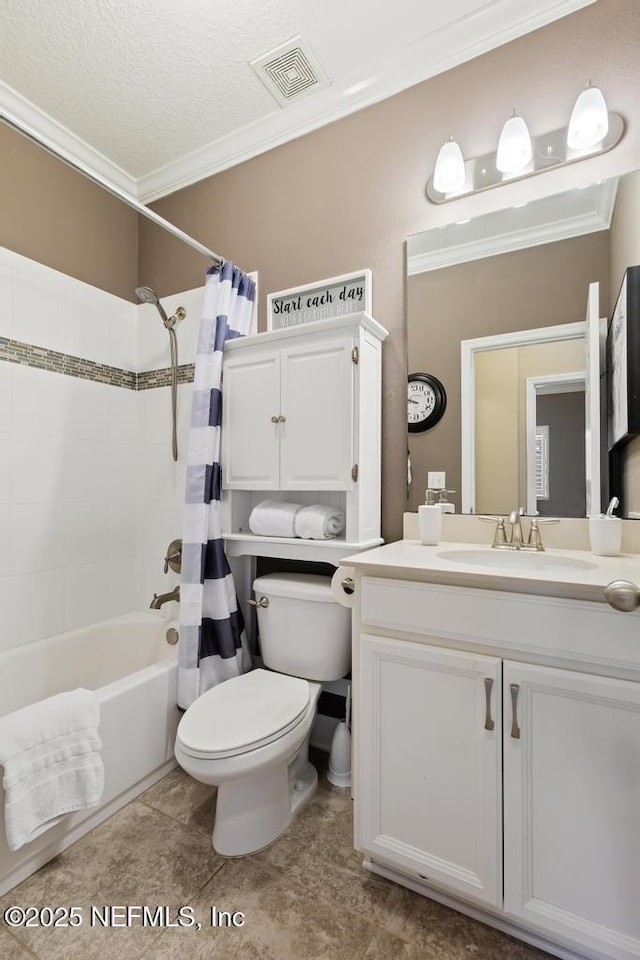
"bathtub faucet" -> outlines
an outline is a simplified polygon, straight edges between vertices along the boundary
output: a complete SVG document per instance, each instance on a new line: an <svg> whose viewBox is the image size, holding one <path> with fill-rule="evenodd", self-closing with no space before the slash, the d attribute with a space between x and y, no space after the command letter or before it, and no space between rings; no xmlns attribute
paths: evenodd
<svg viewBox="0 0 640 960"><path fill-rule="evenodd" d="M180 598L180 587L178 585L170 592L158 595L154 593L150 606L151 609L160 609L163 604L171 601L175 601L179 602Z"/></svg>

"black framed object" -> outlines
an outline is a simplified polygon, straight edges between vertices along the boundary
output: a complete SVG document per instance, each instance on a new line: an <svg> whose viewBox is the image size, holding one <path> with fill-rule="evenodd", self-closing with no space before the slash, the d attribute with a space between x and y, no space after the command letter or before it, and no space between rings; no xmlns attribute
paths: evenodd
<svg viewBox="0 0 640 960"><path fill-rule="evenodd" d="M407 417L408 431L412 433L422 432L431 428L439 422L445 412L447 399L445 389L441 382L432 374L417 372L408 375L407 408Z"/></svg>
<svg viewBox="0 0 640 960"><path fill-rule="evenodd" d="M610 451L623 446L632 438L640 434L640 266L632 266L626 269L607 334L608 430L608 447Z"/></svg>

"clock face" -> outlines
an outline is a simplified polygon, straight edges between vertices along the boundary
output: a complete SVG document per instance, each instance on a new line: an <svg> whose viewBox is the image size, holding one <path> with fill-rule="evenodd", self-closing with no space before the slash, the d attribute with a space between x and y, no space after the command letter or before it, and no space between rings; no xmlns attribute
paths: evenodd
<svg viewBox="0 0 640 960"><path fill-rule="evenodd" d="M436 378L429 374L416 373L410 375L408 380L407 409L407 416L408 428L410 432L418 432L428 429L433 426L442 418L446 405L446 395L443 385Z"/></svg>

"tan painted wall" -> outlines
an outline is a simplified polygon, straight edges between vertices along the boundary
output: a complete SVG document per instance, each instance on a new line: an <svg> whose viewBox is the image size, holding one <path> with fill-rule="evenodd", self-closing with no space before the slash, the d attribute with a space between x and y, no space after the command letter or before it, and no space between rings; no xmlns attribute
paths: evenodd
<svg viewBox="0 0 640 960"><path fill-rule="evenodd" d="M261 322L264 326L264 296L268 292L365 267L372 267L374 315L391 333L383 349L383 535L391 540L402 536L402 513L406 508L406 345L404 259L404 238L426 228L561 190L571 185L640 167L640 128L631 123L626 138L615 151L603 157L437 208L425 200L425 187L441 143L453 131L470 157L495 149L500 128L516 103L535 135L566 123L575 97L590 77L604 88L610 107L628 117L638 113L637 91L640 87L640 35L637 28L638 0L601 0L592 6L382 102L167 197L153 206L163 215L246 270L260 270ZM141 225L140 281L156 287L161 295L189 288L202 281L203 259L159 235L156 227Z"/></svg>
<svg viewBox="0 0 640 960"><path fill-rule="evenodd" d="M604 304L608 302L609 243L607 231L597 233L410 276L407 283L409 362L411 369L432 372L444 383L448 396L446 415L431 431L411 436L410 445L413 474L420 481L413 486L408 509L415 509L424 497L424 479L428 470L446 470L448 485L458 493L452 499L459 509L461 484L461 459L460 340L585 320L588 284L595 279L601 281ZM477 507L488 512L488 506Z"/></svg>
<svg viewBox="0 0 640 960"><path fill-rule="evenodd" d="M5 124L0 122L0 245L85 282L127 299L135 300L138 266L138 213Z"/></svg>

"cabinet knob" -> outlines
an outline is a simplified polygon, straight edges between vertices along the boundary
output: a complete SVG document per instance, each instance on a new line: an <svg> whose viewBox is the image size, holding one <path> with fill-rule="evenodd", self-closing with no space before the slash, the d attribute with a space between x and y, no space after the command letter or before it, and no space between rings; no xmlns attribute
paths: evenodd
<svg viewBox="0 0 640 960"><path fill-rule="evenodd" d="M282 415L279 415L277 419L279 423L283 423L286 422L286 417Z"/></svg>
<svg viewBox="0 0 640 960"><path fill-rule="evenodd" d="M640 590L635 584L630 581L624 580L614 580L608 584L604 591L606 600L615 609L624 612L630 612L636 609L640 604Z"/></svg>
<svg viewBox="0 0 640 960"><path fill-rule="evenodd" d="M280 421L279 420L278 416L274 416L276 415L270 417L272 423L276 424Z"/></svg>

